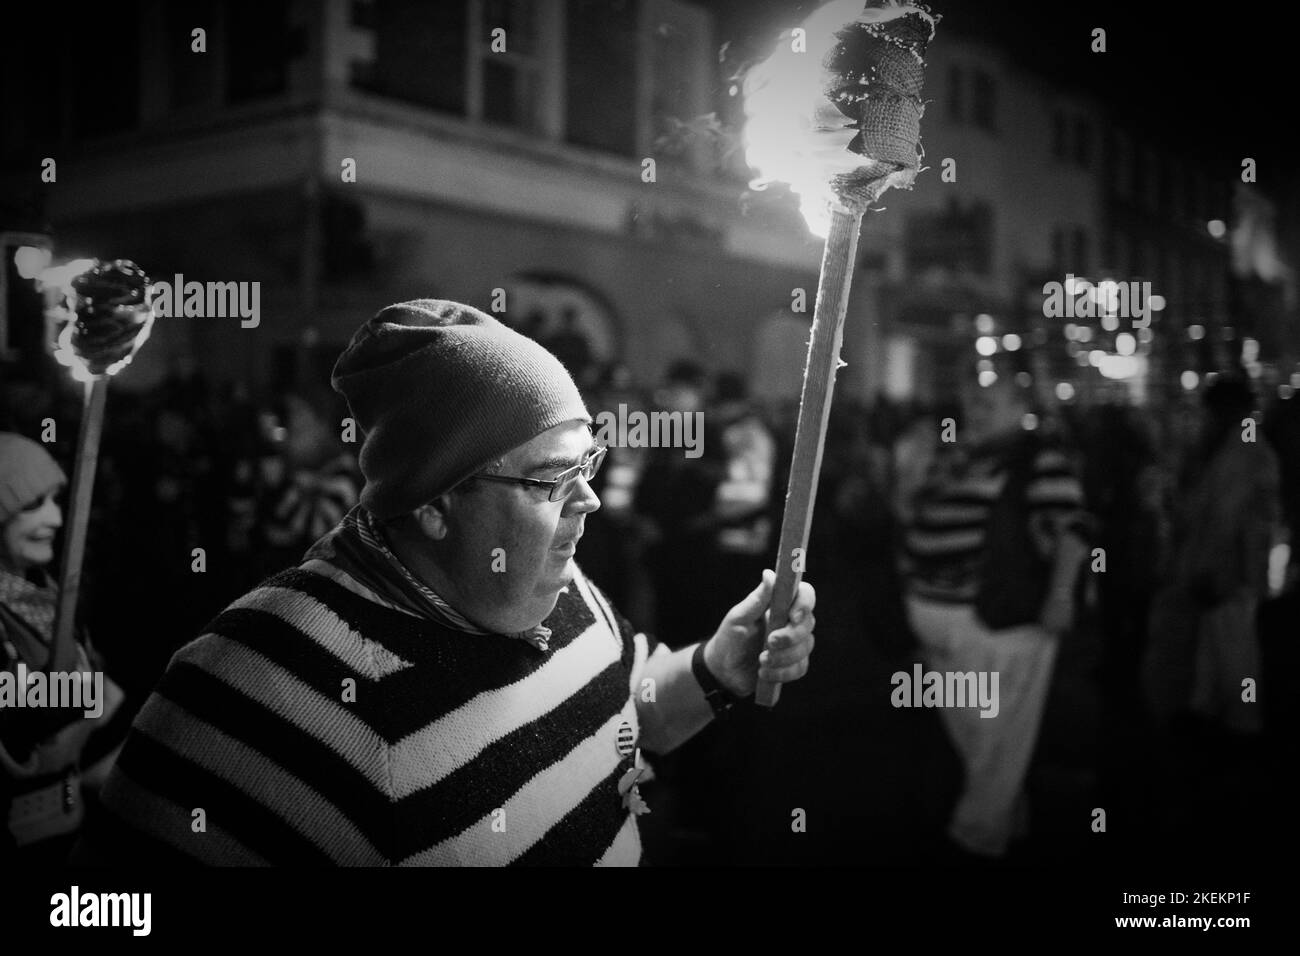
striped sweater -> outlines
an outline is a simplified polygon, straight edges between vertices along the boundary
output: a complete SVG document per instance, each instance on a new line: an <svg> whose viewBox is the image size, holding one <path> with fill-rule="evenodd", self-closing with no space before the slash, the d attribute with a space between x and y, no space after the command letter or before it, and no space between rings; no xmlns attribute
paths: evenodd
<svg viewBox="0 0 1300 956"><path fill-rule="evenodd" d="M991 512L1004 489L1009 476L1005 446L992 444L977 448L950 473L931 476L919 491L903 539L903 568L910 592L935 600L953 603L972 603L979 589L979 566ZM1083 490L1070 458L1059 448L1041 445L1033 454L1032 468L1025 493L1031 532L1041 551L1048 552L1061 529L1083 516Z"/></svg>
<svg viewBox="0 0 1300 956"><path fill-rule="evenodd" d="M580 570L545 623L551 633L545 648L511 637L458 630L436 615L418 615L383 596L316 547L303 564L270 578L217 616L199 638L178 652L137 720L103 796L112 818L86 845L89 860L138 859L144 846L171 860L224 865L363 865L638 864L641 851L638 829L617 788L632 762L618 738L640 734L632 691L648 654L661 648L631 628Z"/></svg>

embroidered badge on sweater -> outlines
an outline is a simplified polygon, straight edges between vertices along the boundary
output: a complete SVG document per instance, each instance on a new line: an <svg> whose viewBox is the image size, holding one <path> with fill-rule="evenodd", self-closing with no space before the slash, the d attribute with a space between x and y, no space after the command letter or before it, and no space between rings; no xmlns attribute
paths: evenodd
<svg viewBox="0 0 1300 956"><path fill-rule="evenodd" d="M634 766L624 773L619 782L618 787L619 792L622 796L623 807L636 816L651 812L641 796L637 784L646 771L642 758L640 749L636 747L634 759Z"/></svg>

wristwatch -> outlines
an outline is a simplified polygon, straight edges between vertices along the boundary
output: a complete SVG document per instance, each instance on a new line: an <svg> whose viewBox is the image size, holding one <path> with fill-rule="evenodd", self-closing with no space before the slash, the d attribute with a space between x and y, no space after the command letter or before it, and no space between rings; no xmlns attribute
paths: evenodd
<svg viewBox="0 0 1300 956"><path fill-rule="evenodd" d="M738 703L744 699L733 694L724 687L707 668L704 657L704 650L707 640L697 645L691 660L691 669L713 711L715 717L723 717Z"/></svg>

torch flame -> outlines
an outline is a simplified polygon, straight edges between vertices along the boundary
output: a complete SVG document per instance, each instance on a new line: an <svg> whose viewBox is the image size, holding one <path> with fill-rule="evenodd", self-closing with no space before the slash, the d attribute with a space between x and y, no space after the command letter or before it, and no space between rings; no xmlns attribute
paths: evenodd
<svg viewBox="0 0 1300 956"><path fill-rule="evenodd" d="M784 182L799 196L800 210L810 231L823 239L829 230L830 206L837 201L830 184L835 176L850 174L864 166L868 160L846 148L858 132L825 94L825 61L836 43L836 33L854 21L884 22L918 11L934 24L933 18L905 0L885 0L864 10L864 0L831 0L812 13L802 25L807 48L796 52L792 31L785 31L771 56L751 69L744 80L744 143L747 163L759 173L750 188L762 189L775 182ZM896 174L898 184L911 179L911 172Z"/></svg>
<svg viewBox="0 0 1300 956"><path fill-rule="evenodd" d="M73 381L86 383L96 378L71 344L76 322L75 304L77 299L72 280L96 266L96 259L76 259L59 266L44 269L37 278L38 289L47 295L47 316L64 323L57 337L53 357L57 363L68 368ZM109 365L103 374L113 376L129 365L134 355L134 350L123 358ZM143 344L151 332L153 317L150 313L138 337L138 344Z"/></svg>

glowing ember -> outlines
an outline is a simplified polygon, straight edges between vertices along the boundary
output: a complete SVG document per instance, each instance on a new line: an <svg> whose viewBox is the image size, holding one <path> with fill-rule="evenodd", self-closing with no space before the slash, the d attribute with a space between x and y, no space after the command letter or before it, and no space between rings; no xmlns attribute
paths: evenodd
<svg viewBox="0 0 1300 956"><path fill-rule="evenodd" d="M803 34L786 31L773 54L749 72L744 83L746 162L759 173L752 186L760 189L774 182L785 182L799 197L801 211L812 233L825 237L829 226L829 208L838 198L835 186L856 180L881 181L880 193L891 186L909 188L919 165L920 88L924 52L938 20L922 5L891 0L873 0L864 11L863 0L831 0L813 13L802 26Z"/></svg>

